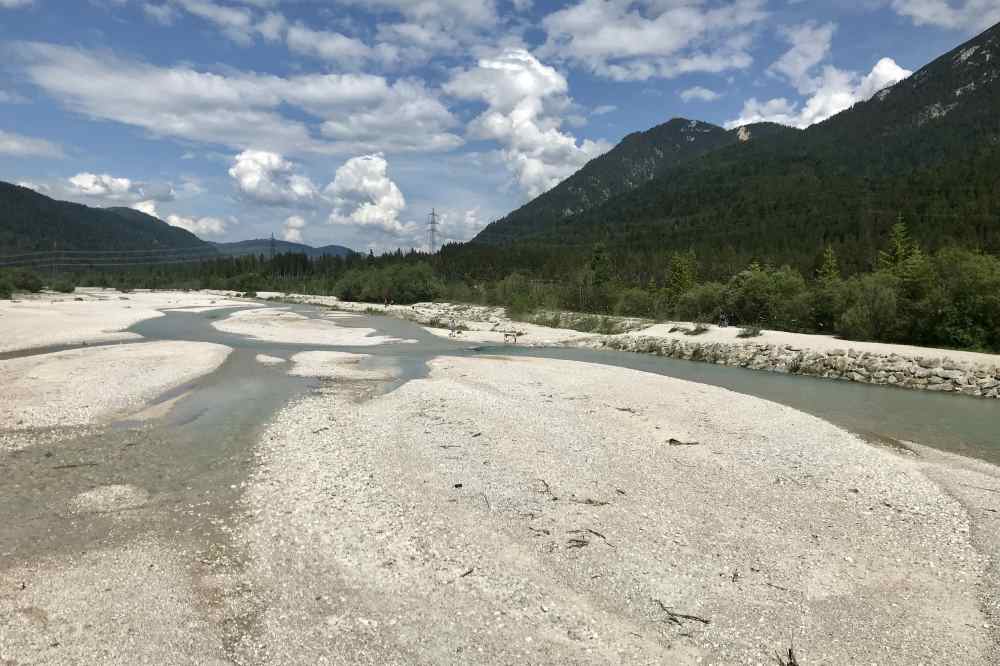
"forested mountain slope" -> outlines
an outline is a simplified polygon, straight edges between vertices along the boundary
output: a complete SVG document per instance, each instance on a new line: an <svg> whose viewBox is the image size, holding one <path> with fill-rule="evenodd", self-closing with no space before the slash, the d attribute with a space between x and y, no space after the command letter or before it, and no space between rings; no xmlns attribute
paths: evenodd
<svg viewBox="0 0 1000 666"><path fill-rule="evenodd" d="M303 254L315 258L325 256L345 257L354 254L354 251L344 246L334 245L315 247L304 244L280 240L259 239L234 242L226 242L212 243L221 254L227 256L236 256L259 255L269 256L273 242L275 254L284 254L288 253Z"/></svg>
<svg viewBox="0 0 1000 666"><path fill-rule="evenodd" d="M30 189L7 183L0 182L0 253L13 254L17 252L87 250L95 251L118 250L174 250L178 249L211 250L211 246L193 234L138 211L126 208L102 209L52 199Z"/></svg>
<svg viewBox="0 0 1000 666"><path fill-rule="evenodd" d="M616 196L636 189L673 167L686 163L718 148L738 142L738 134L708 123L678 118L646 131L630 134L609 152L590 161L579 171L558 185L487 228L477 237L477 241L499 243L541 230L561 220L600 205Z"/></svg>
<svg viewBox="0 0 1000 666"><path fill-rule="evenodd" d="M600 240L619 253L655 254L662 251L694 249L710 273L729 274L754 259L791 263L808 270L827 244L836 248L850 270L869 268L892 225L903 219L919 241L930 248L953 244L1000 252L1000 26L996 26L916 72L913 76L836 116L806 130L763 131L750 126L748 141L720 140L713 149L667 166L649 181L577 214L555 220L540 214L528 219L518 213L535 210L544 196L486 230L475 240L479 243L530 243L536 251L567 252L574 243L581 251Z"/></svg>

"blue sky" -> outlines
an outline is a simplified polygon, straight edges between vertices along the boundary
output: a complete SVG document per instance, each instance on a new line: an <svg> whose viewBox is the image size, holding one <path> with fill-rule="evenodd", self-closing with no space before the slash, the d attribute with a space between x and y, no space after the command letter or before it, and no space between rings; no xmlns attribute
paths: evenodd
<svg viewBox="0 0 1000 666"><path fill-rule="evenodd" d="M51 196L94 205L131 205L214 241L274 236L318 245L332 243L378 250L426 245L425 216L433 206L443 215L443 237L465 241L486 224L555 184L629 134L680 116L731 126L767 119L804 128L893 83L1000 19L998 0L416 0L0 0L0 179L25 184Z"/></svg>

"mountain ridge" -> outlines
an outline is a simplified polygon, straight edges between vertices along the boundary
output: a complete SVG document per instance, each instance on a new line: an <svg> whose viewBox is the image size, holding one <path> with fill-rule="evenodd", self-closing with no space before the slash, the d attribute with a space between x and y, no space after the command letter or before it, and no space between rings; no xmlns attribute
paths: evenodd
<svg viewBox="0 0 1000 666"><path fill-rule="evenodd" d="M90 207L82 204L57 200L25 187L0 181L0 252L47 252L57 248L61 250L147 250L210 249L210 245L190 232L170 225L159 219L131 209Z"/></svg>
<svg viewBox="0 0 1000 666"><path fill-rule="evenodd" d="M907 79L806 130L764 125L730 130L738 138L749 133L749 141L719 140L711 149L666 165L652 178L569 215L540 214L539 200L579 178L582 170L550 191L487 227L472 242L498 246L518 243L591 245L600 241L620 246L664 250L694 249L709 256L730 255L719 271L736 269L740 262L756 258L807 265L827 244L841 248L855 268L871 264L875 247L899 218L911 225L918 239L933 246L951 243L1000 250L1000 231L994 223L1000 206L1000 194L991 173L997 173L1000 128L1000 24L933 60ZM624 143L642 135L634 133L600 159L615 156Z"/></svg>
<svg viewBox="0 0 1000 666"><path fill-rule="evenodd" d="M333 244L317 247L302 243L273 239L275 253L296 253L305 254L311 258L326 256L342 257L357 254L354 250L343 246ZM261 238L230 242L211 242L222 255L229 256L269 255L272 240Z"/></svg>

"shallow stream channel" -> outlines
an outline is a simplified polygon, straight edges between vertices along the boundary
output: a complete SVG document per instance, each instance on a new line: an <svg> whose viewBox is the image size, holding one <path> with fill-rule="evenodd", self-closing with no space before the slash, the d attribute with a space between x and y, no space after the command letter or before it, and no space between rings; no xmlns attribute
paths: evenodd
<svg viewBox="0 0 1000 666"><path fill-rule="evenodd" d="M361 347L276 343L219 331L211 324L245 308L225 308L195 312L164 309L164 316L144 321L128 329L148 341L181 340L218 343L234 350L218 370L165 394L144 411L145 419L125 421L70 437L48 437L52 433L38 432L39 445L0 455L0 472L7 481L0 485L0 568L50 555L84 551L95 544L114 545L147 533L177 541L189 538L196 553L225 550L224 560L238 559L229 542L233 518L240 512L241 490L254 465L254 445L270 418L285 405L319 386L319 380L289 376L286 365L264 365L255 359L260 354L286 359L302 351L333 351L366 354L361 369L392 368L395 380L371 389L383 393L427 374L427 362L438 356L512 355L560 359L615 366L713 385L780 403L817 416L878 443L910 441L1000 464L1000 411L993 401L739 369L630 353L563 348L481 347L432 335L414 323L382 316L337 317L337 326L374 329L376 334L410 342ZM73 498L101 485L144 488L149 500L120 511L82 515L64 511ZM331 312L318 307L263 304L313 318L325 318ZM48 349L9 354L7 358L56 351ZM133 512L132 520L121 520L121 512Z"/></svg>

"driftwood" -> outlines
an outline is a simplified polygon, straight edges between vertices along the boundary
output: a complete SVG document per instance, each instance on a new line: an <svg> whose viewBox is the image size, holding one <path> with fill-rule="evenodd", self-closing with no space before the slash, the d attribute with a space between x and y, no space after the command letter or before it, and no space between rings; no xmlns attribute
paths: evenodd
<svg viewBox="0 0 1000 666"><path fill-rule="evenodd" d="M611 548L615 548L615 546L608 540L606 536L594 530L587 528L583 529L571 530L567 533L572 534L589 534L597 537L601 539Z"/></svg>
<svg viewBox="0 0 1000 666"><path fill-rule="evenodd" d="M95 467L99 466L99 463L93 462L84 462L86 463L68 464L60 465L52 467L52 469L57 470L64 470L81 468L88 467Z"/></svg>
<svg viewBox="0 0 1000 666"><path fill-rule="evenodd" d="M788 647L787 656L778 653L776 654L778 666L799 666L799 663L794 652L794 647Z"/></svg>
<svg viewBox="0 0 1000 666"><path fill-rule="evenodd" d="M544 479L539 478L535 480L542 484L542 489L535 491L543 494L548 495L552 501L557 501L558 497L554 493L551 488L550 484Z"/></svg>
<svg viewBox="0 0 1000 666"><path fill-rule="evenodd" d="M655 600L662 611L666 613L668 617L667 620L672 623L678 626L683 626L683 621L694 621L706 625L710 624L710 620L694 615L675 612L668 607L660 600Z"/></svg>
<svg viewBox="0 0 1000 666"><path fill-rule="evenodd" d="M589 506L606 506L610 504L608 501L598 500L591 498L579 499L574 497L570 501L577 504L581 504Z"/></svg>

